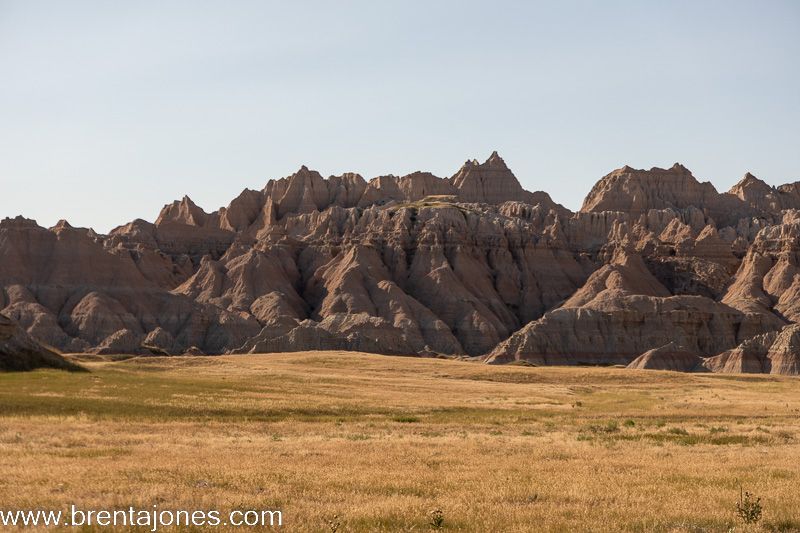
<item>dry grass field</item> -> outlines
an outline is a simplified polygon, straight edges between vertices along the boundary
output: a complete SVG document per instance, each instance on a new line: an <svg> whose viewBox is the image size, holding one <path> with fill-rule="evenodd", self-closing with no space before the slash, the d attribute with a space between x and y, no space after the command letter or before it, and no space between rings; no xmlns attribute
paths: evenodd
<svg viewBox="0 0 800 533"><path fill-rule="evenodd" d="M99 508L158 505L165 509L281 508L285 531L299 531L341 531L430 531L430 510L441 509L444 531L800 531L800 380L759 376L688 375L619 369L494 366L454 361L321 352L256 356L148 358L86 362L89 373L40 372L0 375L0 508ZM762 498L763 518L756 526L744 526L734 513L741 486Z"/></svg>

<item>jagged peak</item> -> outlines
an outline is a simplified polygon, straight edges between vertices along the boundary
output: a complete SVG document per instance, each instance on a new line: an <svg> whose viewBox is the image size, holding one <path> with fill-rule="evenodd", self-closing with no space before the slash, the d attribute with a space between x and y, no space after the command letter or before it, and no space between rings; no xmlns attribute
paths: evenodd
<svg viewBox="0 0 800 533"><path fill-rule="evenodd" d="M275 187L279 188L295 182L297 180L305 180L306 178L319 179L328 182L335 180L365 180L362 175L356 172L345 172L340 175L332 175L325 177L318 171L310 168L305 165L301 165L299 169L293 173L280 178L270 178L264 187L259 191L254 191L263 194L267 194ZM246 188L245 192L250 190Z"/></svg>
<svg viewBox="0 0 800 533"><path fill-rule="evenodd" d="M314 179L318 179L327 180L317 170L311 169L307 165L302 165L297 171L286 178L290 182L296 179L305 179L309 178Z"/></svg>
<svg viewBox="0 0 800 533"><path fill-rule="evenodd" d="M480 163L478 159L475 158L466 160L459 170L456 175L474 168L488 168L497 169L497 166L507 170L508 168L505 162L495 149L483 163Z"/></svg>
<svg viewBox="0 0 800 533"><path fill-rule="evenodd" d="M732 193L735 190L747 187L751 187L755 185L762 187L771 188L768 184L751 173L747 171L744 176L731 190Z"/></svg>
<svg viewBox="0 0 800 533"><path fill-rule="evenodd" d="M178 202L178 200L174 201L172 205L183 205L191 207L198 207L197 205L188 195L184 195Z"/></svg>
<svg viewBox="0 0 800 533"><path fill-rule="evenodd" d="M129 233L137 231L144 231L149 232L153 230L154 224L141 218L137 218L127 223L113 228L109 233L109 235L115 235L125 233Z"/></svg>
<svg viewBox="0 0 800 533"><path fill-rule="evenodd" d="M51 229L50 227L51 230L66 229L74 229L72 225L65 219L60 219Z"/></svg>
<svg viewBox="0 0 800 533"><path fill-rule="evenodd" d="M508 168L503 158L499 155L497 151L493 151L492 153L486 161L484 165L492 167L501 167L506 169Z"/></svg>
<svg viewBox="0 0 800 533"><path fill-rule="evenodd" d="M99 236L92 228L76 227L72 226L67 220L61 219L52 227L47 230L60 237L67 235L71 236L75 235L79 235L91 238L92 239Z"/></svg>
<svg viewBox="0 0 800 533"><path fill-rule="evenodd" d="M175 200L170 204L166 204L162 209L155 223L157 225L172 221L186 223L184 224L202 225L208 215L203 209L196 204L188 195L184 195L181 200Z"/></svg>
<svg viewBox="0 0 800 533"><path fill-rule="evenodd" d="M630 250L626 243L618 242L612 244L610 261L593 273L582 286L563 304L563 308L590 306L594 303L602 306L602 301L608 298L610 291L659 297L670 296L670 292L648 269L641 255Z"/></svg>
<svg viewBox="0 0 800 533"><path fill-rule="evenodd" d="M482 175L484 171L494 172L495 173L499 172L503 175L507 174L513 177L513 174L508 167L505 162L495 150L484 163L479 163L477 159L469 160L464 163L457 173L449 179L456 180L460 177L471 175L477 176ZM492 174L485 174L488 176Z"/></svg>

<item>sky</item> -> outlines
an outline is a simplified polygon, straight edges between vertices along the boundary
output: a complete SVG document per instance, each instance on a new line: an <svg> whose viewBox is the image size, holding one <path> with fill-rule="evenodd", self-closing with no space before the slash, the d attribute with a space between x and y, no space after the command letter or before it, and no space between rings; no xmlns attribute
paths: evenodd
<svg viewBox="0 0 800 533"><path fill-rule="evenodd" d="M800 1L468 1L150 1L122 2L0 0L0 218L21 214L49 227L61 219L102 232L139 217L153 222L162 206L187 194L207 212L227 204L245 188L262 189L268 179L288 176L304 164L326 176L354 170L366 178L424 170L447 178L467 159L485 160L496 149L527 190L547 190L556 201L577 210L594 182L625 163L637 168L666 167L680 161L699 178L725 191L749 171L773 185L800 180Z"/></svg>

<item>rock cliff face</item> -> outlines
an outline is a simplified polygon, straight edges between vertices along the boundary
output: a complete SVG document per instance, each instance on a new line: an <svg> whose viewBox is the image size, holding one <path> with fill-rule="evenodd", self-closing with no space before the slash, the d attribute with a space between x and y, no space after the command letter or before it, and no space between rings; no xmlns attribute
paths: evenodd
<svg viewBox="0 0 800 533"><path fill-rule="evenodd" d="M786 375L800 375L800 325L792 324L777 332L772 332L757 336L747 340L735 348L705 360L703 366L714 372L735 373L766 373Z"/></svg>
<svg viewBox="0 0 800 533"><path fill-rule="evenodd" d="M576 293L559 308L530 323L498 346L489 356L488 361L496 363L522 359L541 364L628 364L642 353L674 342L694 353L710 356L733 347L751 335L779 327L779 322L759 314L747 314L703 296L691 295L670 296L670 291L649 272L640 256L618 251L610 263L598 269Z"/></svg>
<svg viewBox="0 0 800 533"><path fill-rule="evenodd" d="M423 172L365 179L354 172L326 178L305 166L286 178L269 181L262 190L245 190L227 206L209 214L187 197L166 205L153 223L138 219L102 235L61 222L49 230L21 217L0 221L0 311L16 320L31 337L64 351L156 354L294 351L316 349L349 349L395 354L442 354L480 356L493 363L524 359L541 364L631 364L635 367L717 371L733 367L721 361L751 340L783 332L800 317L800 189L796 183L773 188L749 174L727 193L720 193L678 164L669 169L636 170L626 166L600 179L576 214L555 203L545 192L526 192L496 151L485 162L467 161L450 179ZM760 354L761 372L781 367L791 374L794 343L786 340L779 363L768 367Z"/></svg>

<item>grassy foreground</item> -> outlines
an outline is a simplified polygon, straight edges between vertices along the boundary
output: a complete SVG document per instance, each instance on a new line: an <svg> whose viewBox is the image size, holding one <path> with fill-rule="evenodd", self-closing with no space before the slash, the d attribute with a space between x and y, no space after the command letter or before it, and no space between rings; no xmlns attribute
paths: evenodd
<svg viewBox="0 0 800 533"><path fill-rule="evenodd" d="M800 531L800 379L757 376L692 375L619 369L499 367L474 363L329 352L254 356L139 358L124 361L87 363L90 373L47 371L0 376L0 508L128 507L178 509L281 508L285 531L305 531L345 531L430 531L430 510L441 509L445 531L729 531ZM762 498L763 518L757 526L743 526L734 513L740 485Z"/></svg>

